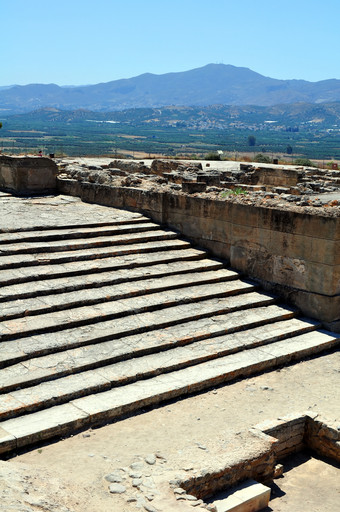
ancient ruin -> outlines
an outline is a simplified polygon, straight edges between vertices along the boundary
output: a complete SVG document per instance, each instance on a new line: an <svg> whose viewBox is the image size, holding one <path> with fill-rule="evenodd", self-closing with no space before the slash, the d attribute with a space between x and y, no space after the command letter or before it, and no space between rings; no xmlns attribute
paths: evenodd
<svg viewBox="0 0 340 512"><path fill-rule="evenodd" d="M58 178L58 187L61 192L81 197L85 201L142 212L156 221L175 229L201 247L226 260L234 268L259 281L266 289L278 293L290 302L299 307L304 314L322 321L326 328L335 331L340 330L340 220L339 216L340 184L340 172L309 169L260 166L230 162L219 162L221 168L202 170L202 163L185 165L181 161L156 161L147 165L143 163L114 161L102 169L74 164L65 165L63 172Z"/></svg>
<svg viewBox="0 0 340 512"><path fill-rule="evenodd" d="M336 347L340 338L340 172L231 162L123 161L72 159L25 159L25 166L20 159L0 157L2 223L0 227L0 321L0 451L2 458L37 444L120 419L146 408L264 372ZM312 413L302 413L257 430L256 457L244 454L237 472L227 457L224 468L188 473L186 478L173 478L170 487L174 503L214 510L208 497L249 477L264 482L275 476L275 467L283 457L305 446L339 461L339 429L321 423ZM279 441L262 440L265 433ZM136 488L145 484L145 474Z"/></svg>

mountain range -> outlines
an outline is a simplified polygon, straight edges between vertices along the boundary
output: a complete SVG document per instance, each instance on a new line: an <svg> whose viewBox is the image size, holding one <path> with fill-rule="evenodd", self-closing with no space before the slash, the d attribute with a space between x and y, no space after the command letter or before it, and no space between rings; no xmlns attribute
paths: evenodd
<svg viewBox="0 0 340 512"><path fill-rule="evenodd" d="M317 82L310 82L303 80L280 80L266 77L247 68L221 64L208 64L206 66L188 71L158 75L146 73L136 77L92 85L63 87L53 84L33 84L0 88L0 115L4 116L32 111L40 108L51 107L67 110L86 109L99 112L105 112L135 108L153 108L171 105L186 106L230 105L238 106L243 105L266 106L302 102L318 104L340 101L340 79L330 79Z"/></svg>

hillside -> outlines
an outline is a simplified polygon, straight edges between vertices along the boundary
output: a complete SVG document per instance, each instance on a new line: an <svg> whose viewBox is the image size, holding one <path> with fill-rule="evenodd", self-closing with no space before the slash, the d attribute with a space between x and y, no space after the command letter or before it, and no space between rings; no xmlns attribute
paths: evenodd
<svg viewBox="0 0 340 512"><path fill-rule="evenodd" d="M225 128L229 126L266 126L271 129L277 126L297 126L306 125L312 128L325 128L330 129L336 126L340 126L340 102L316 104L307 103L283 104L268 107L252 106L234 106L216 105L205 107L176 107L172 106L157 108L145 108L108 112L98 112L82 109L68 111L55 108L46 108L27 113L19 114L9 117L8 121L25 124L30 124L35 122L58 123L76 123L86 121L121 123L137 126L146 125L163 126L215 128Z"/></svg>
<svg viewBox="0 0 340 512"><path fill-rule="evenodd" d="M203 67L184 72L170 73L159 75L146 73L136 77L87 86L71 87L63 87L53 84L33 84L0 89L0 114L5 115L30 111L41 108L50 107L66 110L86 109L105 112L144 107L154 108L168 105L191 106L204 106L217 104L228 105L244 105L267 106L290 103L303 102L319 104L329 102L340 101L340 80L333 79L316 82L310 82L302 80L279 80L263 76L247 68L221 64L209 64Z"/></svg>

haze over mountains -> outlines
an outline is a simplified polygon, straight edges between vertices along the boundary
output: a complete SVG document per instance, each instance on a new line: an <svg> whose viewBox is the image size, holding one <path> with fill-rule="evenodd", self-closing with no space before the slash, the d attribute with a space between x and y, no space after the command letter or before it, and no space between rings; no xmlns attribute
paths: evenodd
<svg viewBox="0 0 340 512"><path fill-rule="evenodd" d="M133 108L160 107L169 105L190 106L227 105L245 105L266 106L302 102L318 104L340 101L340 80L332 79L315 82L300 80L279 80L263 76L247 68L221 64L209 64L204 67L182 72L159 75L148 73L128 79L123 79L94 85L74 87L63 87L53 84L33 84L22 86L0 87L0 115L7 115L27 112L46 107L53 107L66 110L87 109L99 112L106 112Z"/></svg>

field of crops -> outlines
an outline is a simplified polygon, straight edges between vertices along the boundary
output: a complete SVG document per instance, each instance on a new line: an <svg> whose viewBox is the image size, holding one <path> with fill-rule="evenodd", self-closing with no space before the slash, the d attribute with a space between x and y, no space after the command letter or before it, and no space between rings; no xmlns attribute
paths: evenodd
<svg viewBox="0 0 340 512"><path fill-rule="evenodd" d="M273 157L286 155L288 159L302 157L321 160L340 160L340 131L302 127L295 131L259 127L245 128L226 127L220 128L204 128L189 126L184 123L167 124L154 122L109 121L87 118L77 119L61 119L29 118L23 115L13 117L3 120L3 127L0 133L0 148L3 152L16 153L35 153L41 150L46 154L77 156L82 155L111 155L122 154L135 157L135 153L153 156L159 154L171 156L196 155L200 157L209 152L222 151L233 158L243 152L265 153ZM255 136L255 145L249 146L249 136Z"/></svg>

